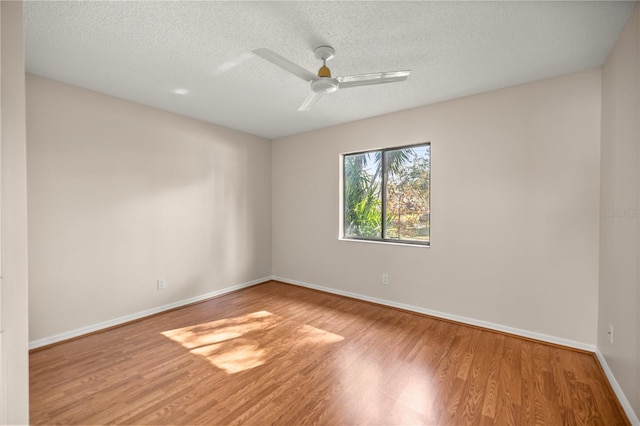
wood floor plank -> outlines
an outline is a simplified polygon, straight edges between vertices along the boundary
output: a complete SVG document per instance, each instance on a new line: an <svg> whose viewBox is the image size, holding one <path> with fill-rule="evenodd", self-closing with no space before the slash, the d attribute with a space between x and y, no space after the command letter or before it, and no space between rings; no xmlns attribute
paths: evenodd
<svg viewBox="0 0 640 426"><path fill-rule="evenodd" d="M448 425L629 424L594 355L330 294L273 281L30 353L30 411L32 424L280 425L303 424Z"/></svg>
<svg viewBox="0 0 640 426"><path fill-rule="evenodd" d="M486 384L486 389L485 396L482 407L482 416L487 418L481 423L488 424L492 424L495 422L498 400L498 378L500 374L501 366L501 359L504 349L504 335L496 335L496 339L489 360L489 369Z"/></svg>

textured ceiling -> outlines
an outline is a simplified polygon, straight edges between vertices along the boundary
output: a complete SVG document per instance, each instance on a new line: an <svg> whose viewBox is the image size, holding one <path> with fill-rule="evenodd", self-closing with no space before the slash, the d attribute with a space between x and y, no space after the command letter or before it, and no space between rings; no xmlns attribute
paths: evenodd
<svg viewBox="0 0 640 426"><path fill-rule="evenodd" d="M381 2L134 2L48 2L29 1L24 3L27 72L262 136L274 138L599 66L601 65L637 2ZM251 50L266 46L315 73L320 64L313 54L314 47L327 44L336 48L336 56L329 64L334 75L409 69L413 72L406 82L345 89L323 97L309 113L296 111L309 92L308 83L254 55ZM186 94L174 93L181 88Z"/></svg>

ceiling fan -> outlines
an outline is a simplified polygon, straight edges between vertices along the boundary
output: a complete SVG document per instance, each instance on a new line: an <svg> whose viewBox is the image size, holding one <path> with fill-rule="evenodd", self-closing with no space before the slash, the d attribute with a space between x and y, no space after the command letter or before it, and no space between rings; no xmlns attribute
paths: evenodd
<svg viewBox="0 0 640 426"><path fill-rule="evenodd" d="M314 104L325 94L331 93L341 89L360 86L403 81L407 79L411 71L409 70L383 72L343 76L332 78L331 73L326 64L326 62L334 57L335 51L331 46L319 46L314 51L315 57L323 61L323 64L318 71L317 75L294 63L280 55L269 49L261 48L252 51L257 55L270 62L288 71L310 83L311 92L299 108L299 111L309 111Z"/></svg>

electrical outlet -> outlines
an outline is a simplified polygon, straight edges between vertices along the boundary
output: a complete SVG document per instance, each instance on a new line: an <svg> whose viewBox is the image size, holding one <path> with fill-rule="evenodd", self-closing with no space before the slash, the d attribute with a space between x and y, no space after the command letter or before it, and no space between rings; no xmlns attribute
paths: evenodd
<svg viewBox="0 0 640 426"><path fill-rule="evenodd" d="M382 276L382 284L385 285L389 285L389 275L387 273L383 273Z"/></svg>
<svg viewBox="0 0 640 426"><path fill-rule="evenodd" d="M157 280L157 290L161 290L166 289L166 280L162 278Z"/></svg>
<svg viewBox="0 0 640 426"><path fill-rule="evenodd" d="M614 331L613 326L610 322L608 328L608 337L610 344L613 344L613 333Z"/></svg>

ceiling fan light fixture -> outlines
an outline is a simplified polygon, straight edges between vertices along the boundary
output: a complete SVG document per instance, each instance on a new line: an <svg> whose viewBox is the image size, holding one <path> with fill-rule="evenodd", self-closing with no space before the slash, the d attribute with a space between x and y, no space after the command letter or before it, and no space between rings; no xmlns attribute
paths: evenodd
<svg viewBox="0 0 640 426"><path fill-rule="evenodd" d="M331 77L331 73L329 68L328 68L325 63L319 70L318 73L318 77Z"/></svg>

